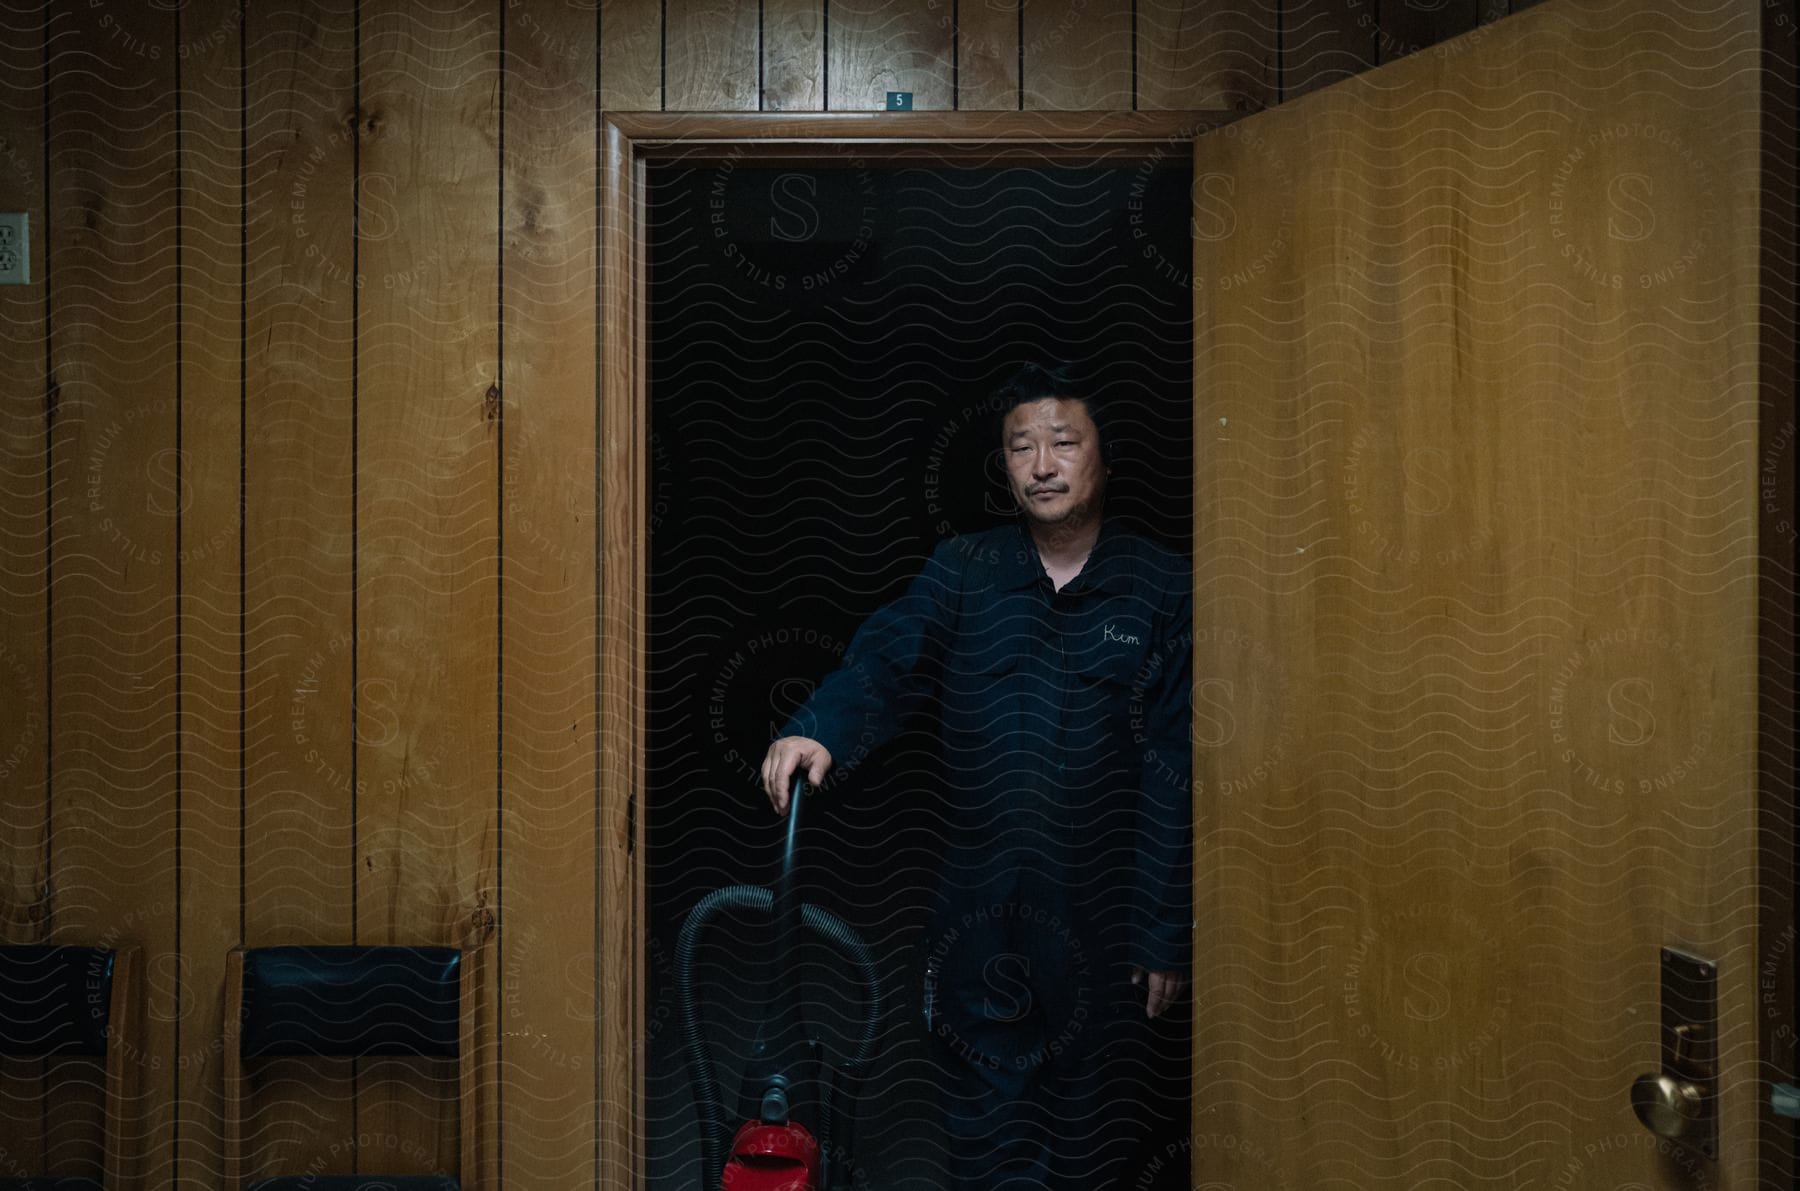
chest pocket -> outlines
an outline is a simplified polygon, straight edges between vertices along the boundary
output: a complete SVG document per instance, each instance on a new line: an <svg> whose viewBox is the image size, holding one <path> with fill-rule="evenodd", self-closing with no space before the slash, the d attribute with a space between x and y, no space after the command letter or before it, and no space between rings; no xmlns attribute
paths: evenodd
<svg viewBox="0 0 1800 1191"><path fill-rule="evenodd" d="M1123 615L1115 611L1095 618L1082 631L1081 639L1065 642L1070 664L1076 674L1075 705L1088 712L1096 712L1119 728L1128 720L1132 710L1143 702L1148 681L1147 665L1150 658L1150 621L1140 615Z"/></svg>
<svg viewBox="0 0 1800 1191"><path fill-rule="evenodd" d="M975 770L1003 765L1004 759L996 749L1017 747L1022 715L1020 692L1024 642L1012 633L966 636L946 658L944 717L949 764Z"/></svg>
<svg viewBox="0 0 1800 1191"><path fill-rule="evenodd" d="M949 685L964 691L1004 686L1004 677L1018 672L1028 652L1045 647L1034 605L1024 593L981 591L968 594L960 615L958 635L944 662Z"/></svg>
<svg viewBox="0 0 1800 1191"><path fill-rule="evenodd" d="M983 687L997 687L1003 684L1007 676L1019 670L1026 643L1012 634L988 634L965 638L946 660L946 673L952 685L965 690L978 690Z"/></svg>
<svg viewBox="0 0 1800 1191"><path fill-rule="evenodd" d="M1097 617L1081 630L1081 638L1068 643L1069 657L1074 669L1088 682L1122 692L1142 687L1148 680L1146 664L1150 656L1150 628L1148 618L1135 613L1115 613Z"/></svg>

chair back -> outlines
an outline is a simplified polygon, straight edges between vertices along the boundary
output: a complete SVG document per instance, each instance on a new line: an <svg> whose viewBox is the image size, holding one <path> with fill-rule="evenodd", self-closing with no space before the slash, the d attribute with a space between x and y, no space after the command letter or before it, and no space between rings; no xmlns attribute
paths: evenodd
<svg viewBox="0 0 1800 1191"><path fill-rule="evenodd" d="M286 946L234 949L228 956L223 1043L225 1186L235 1191L243 1184L245 1117L250 1088L247 1061L286 1056L337 1058L408 1056L457 1061L460 1171L454 1181L441 1176L386 1176L385 1183L394 1187L447 1186L469 1191L495 1185L490 1155L482 1144L483 1071L488 1060L478 1036L480 990L493 937L492 915L478 913L466 947L384 945ZM308 1186L328 1186L333 1176L307 1175ZM364 1175L370 1186L383 1185L383 1176Z"/></svg>
<svg viewBox="0 0 1800 1191"><path fill-rule="evenodd" d="M0 1055L12 1057L42 1057L58 1055L105 1056L107 1049L115 953L111 948L53 945L0 946Z"/></svg>
<svg viewBox="0 0 1800 1191"><path fill-rule="evenodd" d="M103 1060L104 1128L101 1186L112 1190L126 1184L125 1139L137 1136L138 1070L143 1061L137 1036L140 1015L136 985L140 954L137 948L40 944L0 946L0 1056L22 1058L91 1057ZM41 1186L56 1186L55 1180L44 1180Z"/></svg>
<svg viewBox="0 0 1800 1191"><path fill-rule="evenodd" d="M286 946L244 950L240 1054L245 1057L309 1055L355 1057L397 1055L455 1058L459 1054L462 954L456 947L378 946Z"/></svg>

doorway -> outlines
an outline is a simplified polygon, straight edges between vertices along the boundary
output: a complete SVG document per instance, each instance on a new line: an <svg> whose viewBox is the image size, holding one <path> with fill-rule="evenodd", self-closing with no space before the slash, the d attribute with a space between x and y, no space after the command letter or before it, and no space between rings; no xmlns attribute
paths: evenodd
<svg viewBox="0 0 1800 1191"><path fill-rule="evenodd" d="M770 160L740 151L704 162L651 163L643 182L648 417L644 821L644 1143L649 1187L689 1190L698 1182L698 1149L671 980L675 940L687 910L711 888L772 882L780 829L754 781L771 734L840 660L863 619L903 590L939 540L1004 522L1012 513L990 434L992 390L1025 354L1050 353L1086 366L1114 404L1117 458L1106 509L1125 526L1185 554L1192 546L1192 303L1187 268L1191 162L1183 151L1096 162L914 162L877 159L855 144L823 146L802 160ZM802 865L803 894L857 928L878 956L886 999L877 1060L862 1098L855 1158L868 1187L925 1190L939 1181L934 1065L922 1023L923 933L935 879L934 724L921 706L900 735L808 814ZM761 1002L760 930L717 930L699 984L729 1103ZM1161 1065L1147 1084L1146 1112L1187 1135L1190 1018L1187 999L1158 1022ZM808 957L809 1017L828 1040L851 1028L858 1006L842 976ZM1156 1164L1146 1150L1138 1186L1187 1186L1186 1163Z"/></svg>

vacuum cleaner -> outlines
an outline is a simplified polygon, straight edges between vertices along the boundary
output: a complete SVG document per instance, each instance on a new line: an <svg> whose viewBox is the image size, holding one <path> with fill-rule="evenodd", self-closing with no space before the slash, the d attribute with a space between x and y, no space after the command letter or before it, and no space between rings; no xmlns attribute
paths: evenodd
<svg viewBox="0 0 1800 1191"><path fill-rule="evenodd" d="M734 886L711 891L688 913L677 941L674 978L686 1062L694 1094L702 1148L701 1191L844 1191L855 1186L857 1168L850 1158L856 1099L875 1047L883 1002L874 957L864 941L838 917L814 905L798 903L794 874L805 778L796 774L790 798L781 864L773 891L759 886ZM768 919L772 927L770 994L743 1073L736 1130L728 1123L714 1066L703 1033L693 969L707 927L726 910ZM819 937L843 960L864 994L861 1033L840 1067L827 1063L821 1041L808 1035L794 980L803 929Z"/></svg>

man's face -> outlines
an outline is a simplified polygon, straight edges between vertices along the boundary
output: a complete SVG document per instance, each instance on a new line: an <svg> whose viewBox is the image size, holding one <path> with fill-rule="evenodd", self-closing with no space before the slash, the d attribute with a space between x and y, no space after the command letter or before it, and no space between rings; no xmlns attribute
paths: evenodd
<svg viewBox="0 0 1800 1191"><path fill-rule="evenodd" d="M1043 524L1080 523L1099 511L1104 492L1105 473L1097 430L1081 401L1058 398L1046 398L1013 407L1006 416L1002 432L1002 448L1014 497L1029 518Z"/></svg>

